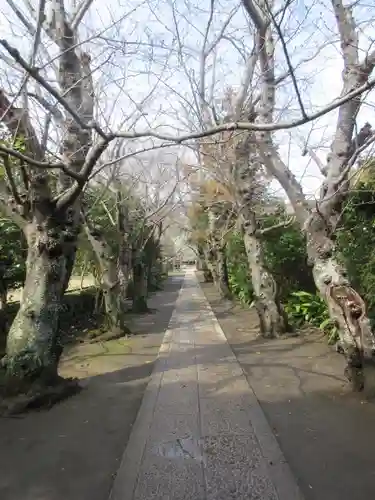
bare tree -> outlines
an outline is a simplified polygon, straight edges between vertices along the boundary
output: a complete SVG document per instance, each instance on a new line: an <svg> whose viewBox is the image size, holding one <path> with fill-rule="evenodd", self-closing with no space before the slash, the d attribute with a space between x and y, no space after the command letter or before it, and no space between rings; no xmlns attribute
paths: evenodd
<svg viewBox="0 0 375 500"><path fill-rule="evenodd" d="M84 231L93 251L98 266L100 287L104 300L106 318L104 325L109 332L106 337L117 338L130 332L125 323L126 301L131 271L131 227L129 217L129 199L126 187L116 180L108 187L108 197L112 206L108 208L107 199L98 201L107 216L105 224L97 225L92 213L95 208L95 203L100 196L100 192L91 206L91 213L81 215L84 221ZM110 226L110 231L105 229Z"/></svg>
<svg viewBox="0 0 375 500"><path fill-rule="evenodd" d="M266 189L261 174L262 166L256 151L256 137L250 130L242 132L231 131L230 123L238 123L242 120L254 121L254 112L258 97L253 95L258 76L257 65L264 43L265 37L270 37L270 29L239 24L239 31L250 39L239 51L242 60L238 67L243 73L238 90L220 88L218 97L216 74L217 55L223 51L222 44L238 44L231 23L240 21L242 13L239 4L230 5L226 16L220 15L215 17L215 12L219 7L219 3L212 2L207 13L207 22L200 32L202 38L197 75L193 77L185 64L183 40L181 36L176 13L174 17L174 25L181 55L182 65L193 98L187 105L183 100L182 105L187 111L193 107L197 120L190 119L190 127L197 128L202 127L207 130L220 127L220 132L214 138L208 137L199 140L198 161L208 177L214 178L229 194L233 211L239 219L244 234L245 246L252 278L256 307L260 320L262 333L266 336L273 337L284 333L287 328L286 318L281 305L278 300L277 284L265 262L263 248L263 239L264 231L258 223L257 217ZM224 268L219 262L224 262L223 256L224 244L217 241L218 228L210 233L216 236L206 254L210 269L220 291L225 289ZM216 203L206 206L211 227L213 229L213 221L220 221L219 207ZM212 262L215 258L222 272L218 273ZM281 75L280 80L285 79L285 75Z"/></svg>
<svg viewBox="0 0 375 500"><path fill-rule="evenodd" d="M334 232L349 185L348 180L350 171L360 151L375 139L371 126L367 124L356 134L356 120L362 101L361 95L357 95L352 98L340 103L336 128L327 160L322 171L325 177L322 186L320 197L316 204L315 208L311 210L300 185L288 167L282 160L276 148L270 131L263 131L256 133L257 145L262 161L269 172L280 182L292 204L298 221L307 238L307 248L309 259L313 267L313 272L316 285L322 297L326 299L331 317L339 327L341 345L347 360L346 374L356 390L362 389L364 384L363 365L363 357L371 357L374 347L374 340L364 302L357 292L350 285L346 271L338 261L335 252ZM271 25L273 34L265 38L260 54L259 60L262 74L261 83L261 96L257 112L259 122L272 124L275 103L275 51L274 38L278 36L286 57L289 60L286 44L280 26L281 20L276 18L270 2L256 3L251 0L244 0L243 4L254 24L260 30L270 30ZM358 33L352 13L352 6L344 6L342 0L333 0L332 6L340 39L341 53L344 66L341 97L371 85L371 76L375 63L375 51L369 52L362 61L359 56ZM302 115L307 116L298 87L293 67L289 64L289 68Z"/></svg>
<svg viewBox="0 0 375 500"><path fill-rule="evenodd" d="M0 40L2 61L13 66L6 85L12 89L16 80L21 80L20 90L15 93L0 91L1 120L7 129L6 141L0 144L0 152L20 167L6 170L8 181L1 184L4 209L23 227L29 244L28 271L20 311L10 332L5 363L10 378L31 382L38 378L50 382L57 379L57 365L61 350L58 344L58 314L61 298L71 271L81 220L80 196L86 183L105 165L99 159L115 139L134 141L147 137L155 140L151 148L164 148L174 144L184 144L198 151L200 138L244 130L247 150L237 149L235 164L245 164L255 143L261 162L281 183L295 207L296 217L308 236L310 257L314 264L316 282L339 324L352 378L361 381L361 352L365 350L366 336L372 339L363 305L356 294L354 302L357 313L349 314L347 307L352 306L346 281L334 257L332 235L347 184L348 174L358 155L374 138L369 127L355 135L355 119L361 103L361 95L375 86L375 80L370 76L375 62L375 53L369 52L363 61L359 61L357 34L349 7L344 7L340 1L332 3L337 20L345 69L341 96L318 111L307 112L296 82L295 69L288 58L281 25L292 1L277 12L267 0L256 3L250 0L227 5L209 2L207 26L202 31L191 24L191 28L203 35L203 49L187 51L184 45L176 3L172 4L170 20L172 29L160 18L157 34L146 43L112 38L112 33L86 29L87 41L105 40L107 45L98 65L103 65L116 51L116 61L107 67L120 67L126 54L148 51L142 67L127 68L127 76L104 71L100 86L96 81L92 54L79 39L78 29L93 2L81 1L75 11L67 13L62 0L40 1L37 8L25 1L27 12L12 0L6 0L13 13L32 38L32 55L29 61L7 40ZM326 180L317 209L310 213L301 188L283 163L272 141L272 132L310 123L335 109L339 109L339 119L330 157L325 170ZM223 41L238 49L239 56L246 61L243 85L228 109L218 109L215 99L216 72L222 52L218 45ZM179 92L187 110L188 128L175 121L161 120L173 106L165 90L172 81L173 96L177 96L174 73L178 65L183 70L192 92L191 100ZM282 120L273 118L276 104L275 88L289 77L300 106L300 116ZM134 74L144 72L154 81L139 101L129 94L129 82ZM234 19L243 21L242 33L251 28L254 38L250 50L241 43L242 37L235 34ZM285 72L275 77L275 34L285 55ZM155 122L150 121L144 109L161 81L164 91L153 107ZM109 101L98 97L108 83L108 73L119 93ZM145 5L135 6L156 19L158 15L151 0ZM328 293L337 293L339 285L347 295L347 300L337 302ZM38 131L38 112L42 107L46 118ZM246 195L237 191L238 205L243 207ZM245 7L251 17L244 18L240 5ZM126 104L119 106L120 96L127 95ZM249 189L255 179L252 175L246 179ZM46 49L52 42L56 53L52 54ZM133 109L125 119L127 105ZM153 64L158 64L159 74L155 74ZM127 19L132 11L128 10L122 17ZM38 56L47 52L47 61ZM250 211L245 222L252 222ZM198 63L198 76L193 76ZM361 310L360 318L353 317Z"/></svg>
<svg viewBox="0 0 375 500"><path fill-rule="evenodd" d="M76 119L87 122L93 119L94 98L89 55L84 52L79 53L76 47L77 38L76 29L68 20L62 3L56 1L52 7L50 23L45 27L59 50L58 68L58 83L67 105L71 111L61 122L62 143L61 156L65 161L58 177L58 186L55 192L52 187L53 180L47 170L21 164L24 185L16 185L12 171L8 172L9 185L13 186L12 197L3 192L3 203L11 205L13 213L22 218L22 226L27 239L28 249L26 279L19 310L8 334L6 355L3 360L11 386L26 385L37 381L47 385L55 384L58 380L57 368L62 349L58 337L58 323L61 300L71 273L80 226L80 194L85 182L85 174L81 177L79 173L89 171L106 145L106 141L102 141L100 146L92 148L92 130L78 126ZM7 127L13 140L20 141L26 154L37 161L46 161L46 151L31 122L28 108L17 109L1 90L0 107L3 122ZM41 21L44 17L45 2L40 3L39 21L34 36L34 43L37 50L41 29Z"/></svg>
<svg viewBox="0 0 375 500"><path fill-rule="evenodd" d="M7 40L0 41L3 52L0 57L7 66L11 79L3 80L9 91L0 91L0 109L1 121L7 128L5 139L0 145L5 165L12 165L7 171L7 181L2 184L2 202L4 210L23 228L28 242L27 276L18 314L9 332L6 355L3 361L10 385L17 390L19 381L22 389L35 383L49 385L62 382L57 375L58 362L62 351L59 339L58 319L63 294L68 284L74 261L78 235L82 229L81 204L82 191L95 173L95 167L105 169L103 154L114 139L122 136L109 131L113 124L126 124L129 130L144 119L146 105L158 84L151 85L143 97L132 106L132 96L127 98L129 112L126 116L112 111L119 99L118 95L109 103L99 99L102 84L108 87L108 77L113 78L112 89L116 86L116 79L124 76L110 72L121 60L121 51L116 46L116 62L107 65L100 79L95 73L102 64L113 58L113 51L105 40L106 58L95 50L95 41L111 31L109 26L100 31L85 26L86 39L81 40L79 30L85 15L94 2L83 0L75 9L66 11L63 0L40 1L36 8L29 2L19 5L7 0L14 19L32 41L32 53L29 60ZM110 268L106 269L108 289L118 280L123 297L127 286L130 263L126 215L119 201L118 231L124 233L114 281ZM103 241L94 240L98 254L104 252ZM114 26L129 16L131 9L110 24ZM14 76L21 75L19 90L14 94L13 90L19 81ZM120 85L118 94L126 95L126 85ZM44 124L39 123L40 110L46 118ZM103 109L110 106L109 115L104 116ZM88 54L88 46L95 55L94 64L92 54ZM122 47L128 47L131 42L124 42ZM15 69L8 69L16 63ZM16 107L20 101L23 107Z"/></svg>

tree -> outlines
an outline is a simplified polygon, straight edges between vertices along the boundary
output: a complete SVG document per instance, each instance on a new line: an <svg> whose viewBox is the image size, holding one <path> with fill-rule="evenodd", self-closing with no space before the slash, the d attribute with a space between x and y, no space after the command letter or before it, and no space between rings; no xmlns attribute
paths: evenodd
<svg viewBox="0 0 375 500"><path fill-rule="evenodd" d="M58 360L61 353L57 331L59 308L73 265L78 235L81 229L81 193L86 184L111 162L128 159L139 151L126 152L116 159L104 158L109 145L118 139L147 150L186 144L198 154L198 164L205 167L199 156L202 139L217 135L234 146L224 170L244 179L240 189L231 189L231 207L241 207L241 219L248 239L256 249L259 276L270 276L263 272L262 227L254 230L259 215L253 203L249 206L249 197L256 184L256 173L263 167L282 184L295 209L296 217L307 238L308 250L318 288L329 304L332 316L340 326L341 338L348 361L348 372L356 387L363 386L362 357L370 353L373 339L361 299L350 287L334 254L333 233L347 191L349 171L359 155L374 137L369 124L354 134L356 117L361 105L361 95L375 85L370 76L375 62L375 52L371 52L359 63L357 34L350 8L335 0L332 4L336 17L345 67L342 96L318 111L307 113L295 77L297 63L292 65L282 25L294 3L288 1L279 11L268 1L253 2L249 0L219 6L210 1L202 44L195 38L193 48L184 45L186 19L178 11L175 3L168 2L172 32L159 19L154 32L144 29L147 40L125 40L118 25L111 27L120 34L117 40L108 39L106 56L98 56L98 68L105 64L100 88L93 76L92 61L94 30L86 26L87 39L83 42L77 30L91 2L81 1L77 8L67 13L63 1L41 2L37 11L29 1L21 8L9 0L7 4L32 38L32 53L29 61L7 40L1 40L2 56L12 78L4 79L0 99L0 111L11 145L0 144L7 181L1 182L3 209L24 230L28 244L24 300L10 332L5 364L9 379L30 384L38 378L45 384L56 382ZM326 178L316 210L311 210L300 186L281 159L273 132L311 123L334 109L339 109L338 127L332 144L332 153L324 170ZM223 65L223 47L233 46L245 64L244 79L227 107L222 106L225 89L221 88L217 99L215 94L219 79L216 70ZM122 55L133 44L138 48L132 54L142 53L142 66L133 65L140 74L148 73L153 83L139 100L130 95L119 107L119 96L129 92L129 78L108 70L125 66ZM144 260L140 253L160 222L150 216L150 204L146 203L141 225L144 230L135 247L136 274L144 289ZM281 108L280 95L288 102L291 87L295 92L302 115L285 121L273 118L275 108ZM210 210L211 235L214 249L220 259L224 255L216 239L228 219L224 208L218 217ZM109 78L124 82L119 92L97 102L107 89ZM185 74L191 93L188 97L175 78L177 67ZM163 182L144 192L143 199L154 198L163 190ZM275 76L275 47L277 43L286 62L278 58L282 72ZM171 88L185 105L180 114L169 94ZM238 65L230 60L233 70L226 83L237 84ZM151 99L153 103L153 124L144 108ZM267 291L272 289L272 278L260 283ZM10 157L15 158L18 168L6 168ZM42 109L46 120L42 128L37 121ZM158 13L142 4L154 21ZM257 294L266 306L273 294L266 292L267 301ZM113 66L107 63L114 51L116 55ZM161 85L163 90L154 101L153 96ZM187 124L182 124L178 114L185 116ZM103 117L102 108L113 110ZM134 128L138 122L145 124L143 129ZM184 4L184 9L193 11L191 4ZM150 171L156 162L149 158ZM133 110L125 117L123 108ZM279 90L286 81L287 91ZM17 81L22 85L13 92ZM157 255L156 244L151 254ZM232 185L219 180L222 186ZM55 52L47 51L52 44ZM282 323L272 320L269 325ZM221 266L221 277L226 270ZM244 16L243 7L250 16Z"/></svg>
<svg viewBox="0 0 375 500"><path fill-rule="evenodd" d="M206 278L208 281L212 279L221 296L225 298L231 298L228 281L226 249L226 237L232 226L235 220L232 209L232 202L225 186L216 180L207 178L206 180L195 184L196 193L191 207L189 213L191 226L193 230L192 235L193 242L197 245L200 256L202 260Z"/></svg>
<svg viewBox="0 0 375 500"><path fill-rule="evenodd" d="M87 50L92 49L100 68L102 64L89 35L86 41L81 40L79 30L82 20L92 3L84 0L66 10L63 0L41 2L37 11L29 1L22 7L8 1L13 18L32 40L32 54L29 61L7 40L0 41L4 54L3 59L8 65L11 60L14 68L9 69L13 79L3 81L9 90L0 90L0 113L9 144L0 144L7 179L1 182L2 207L24 232L28 248L25 284L19 311L8 334L7 351L2 363L6 371L8 389L24 391L35 386L64 385L57 372L61 349L58 328L58 321L62 297L67 287L74 263L78 238L82 228L82 191L94 176L115 161L103 154L115 139L136 138L138 133L127 131L111 132L110 117L101 117L100 112L108 102L98 103L100 87L93 77L92 58ZM126 212L117 214L117 231L122 232L116 264L121 296L125 296L130 266L130 246L127 241ZM136 103L128 116L120 116L121 126L130 118L129 128L133 127L144 115L144 107L156 89L155 84L144 98ZM116 162L135 155L138 151L131 151L123 155L118 151ZM13 96L13 89L21 69L20 90ZM45 122L40 128L38 118L45 115ZM108 65L104 77L111 76ZM124 209L123 203L118 200L117 207ZM16 159L8 169L11 157ZM159 146L152 144L150 149Z"/></svg>
<svg viewBox="0 0 375 500"><path fill-rule="evenodd" d="M86 209L90 213L87 215L83 214L84 222L84 232L91 247L97 264L101 290L104 300L106 321L104 326L111 331L113 336L117 337L129 332L125 324L125 319L127 290L129 281L130 267L129 224L127 219L128 209L126 205L128 201L122 192L125 188L118 183L110 187L103 201L102 189L94 188L86 192L84 200Z"/></svg>
<svg viewBox="0 0 375 500"><path fill-rule="evenodd" d="M359 154L374 138L371 126L365 124L358 134L353 137L356 126L356 118L362 102L358 96L343 103L339 109L336 130L331 145L331 151L322 170L325 179L315 208L311 211L300 185L280 156L273 142L271 131L259 131L256 135L258 148L262 161L270 173L280 182L292 204L301 228L306 235L308 256L313 267L313 273L316 285L321 295L327 302L331 317L339 328L341 345L347 360L346 374L356 390L360 390L364 387L363 358L371 357L374 349L374 339L363 299L350 285L346 271L339 262L335 250L334 234L341 211L343 201L347 195L349 172ZM281 21L277 21L271 5L266 2L256 4L250 0L244 0L243 3L260 37L259 52L259 60L261 72L261 88L257 116L262 123L272 123L275 101L276 80L274 71L275 65L275 33L279 36L286 58L290 61L285 41L280 28ZM344 68L342 76L342 96L367 84L375 65L375 51L368 53L364 60L360 61L357 28L351 11L352 7L343 5L342 1L333 0L332 5L335 16L339 35ZM294 74L294 70L288 63L294 86L301 108L302 115L306 116Z"/></svg>
<svg viewBox="0 0 375 500"><path fill-rule="evenodd" d="M218 81L217 74L222 74L223 68L217 63L224 46L232 43L237 50L239 45L231 23L239 21L239 17L242 13L239 4L230 4L223 14L219 11L217 3L211 2L199 47L194 47L199 53L199 64L196 71L192 72L187 64L190 47L184 45L183 35L184 29L180 25L176 8L174 12L174 28L177 38L181 66L192 96L188 103L185 98L181 99L187 118L187 125L191 130L202 129L206 131L216 128L217 133L215 137L204 137L198 140L197 161L208 177L216 179L229 193L233 211L237 216L243 229L249 265L252 276L257 308L263 334L269 337L278 336L286 331L287 325L281 305L277 299L277 285L269 270L264 266L262 234L263 230L258 227L257 218L262 195L266 192L266 184L262 178L261 166L256 153L255 136L251 131L238 132L227 126L245 119L251 121L254 117L254 104L251 98L253 80L259 55L258 49L263 33L255 33L253 47L248 25L239 24L238 31L251 39L241 43L243 47L238 50L245 63L242 69L242 80L237 91L233 91L231 86L221 90L221 95L215 94ZM211 258L215 256L224 262L220 255L225 255L224 246L220 252L218 242L212 245ZM207 208L210 222L218 218L218 213L214 214L211 209Z"/></svg>
<svg viewBox="0 0 375 500"><path fill-rule="evenodd" d="M259 219L263 210L267 210L267 182L262 175L262 167L255 153L254 138L252 134L248 132L236 133L224 132L219 135L219 154L213 156L212 152L206 152L206 157L209 153L220 166L222 172L227 172L228 184L233 202L233 209L241 226L249 268L251 273L255 307L259 315L261 333L266 337L272 338L284 334L288 329L287 320L280 302L278 298L277 283L265 261L265 248L264 235L286 223L282 221L274 227L262 228ZM240 106L236 99L230 93L227 105L227 117Z"/></svg>
<svg viewBox="0 0 375 500"><path fill-rule="evenodd" d="M83 125L93 120L94 98L89 54L80 51L76 44L78 23L70 22L61 2L52 3L50 22L44 25L46 32L59 49L57 78L67 115L60 120L60 130L62 137L60 153L63 160L57 178L46 167L49 161L45 141L39 137L32 123L28 107L16 108L13 101L9 100L4 91L0 90L0 108L3 121L12 140L21 142L23 146L19 167L22 174L22 182L18 182L13 169L6 168L7 154L4 163L8 184L2 191L2 202L5 207L11 207L11 216L22 227L27 243L26 277L19 310L8 334L6 352L2 362L6 370L8 390L18 392L36 384L44 386L60 384L57 369L62 349L58 335L58 324L62 298L73 267L78 235L81 229L80 194L97 160L108 144L108 138L97 139L94 147L92 140L92 128ZM61 95L47 84L6 41L2 39L1 44L18 63L28 71L59 100ZM39 23L34 34L34 59L39 45L42 27ZM24 162L25 155L29 164Z"/></svg>

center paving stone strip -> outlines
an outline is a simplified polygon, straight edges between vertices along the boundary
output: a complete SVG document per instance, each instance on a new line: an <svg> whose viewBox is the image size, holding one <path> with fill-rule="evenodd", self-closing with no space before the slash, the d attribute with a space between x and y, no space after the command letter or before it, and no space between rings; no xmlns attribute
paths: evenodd
<svg viewBox="0 0 375 500"><path fill-rule="evenodd" d="M236 499L259 500L303 500L302 495L254 394L228 344L224 334L208 303L193 272L188 272L179 296L152 375L127 447L113 485L110 500L188 500L227 500Z"/></svg>

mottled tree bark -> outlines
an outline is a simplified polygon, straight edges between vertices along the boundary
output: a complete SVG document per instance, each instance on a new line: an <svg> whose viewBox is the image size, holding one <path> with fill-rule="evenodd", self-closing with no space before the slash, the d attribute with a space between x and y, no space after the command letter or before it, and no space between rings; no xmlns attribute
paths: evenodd
<svg viewBox="0 0 375 500"><path fill-rule="evenodd" d="M7 284L3 277L3 275L0 279L0 335L1 339L6 337L7 333L7 313L6 315L7 307ZM1 344L0 348L4 347Z"/></svg>
<svg viewBox="0 0 375 500"><path fill-rule="evenodd" d="M101 287L104 299L106 319L106 327L117 334L128 333L129 331L125 324L124 316L126 308L125 304L126 294L122 290L118 273L119 269L117 262L117 256L113 254L111 247L107 243L99 230L95 230L87 220L85 226L85 231L92 247L99 265L101 277Z"/></svg>
<svg viewBox="0 0 375 500"><path fill-rule="evenodd" d="M259 237L254 235L250 230L248 225L244 231L244 242L249 265L251 272L255 306L259 317L261 334L266 338L275 338L285 333L288 329L288 325L286 316L277 295L277 284L272 274L266 267L264 262L263 247L263 243Z"/></svg>
<svg viewBox="0 0 375 500"><path fill-rule="evenodd" d="M6 355L2 363L6 366L8 380L13 387L26 386L36 380L51 386L58 378L57 370L62 348L58 332L58 325L59 315L66 277L68 270L68 257L77 237L77 229L72 224L71 213L65 214L53 212L48 216L40 214L32 223L26 225L24 229L28 245L28 251L26 267L26 278L20 302L20 307L15 319L8 333Z"/></svg>
<svg viewBox="0 0 375 500"><path fill-rule="evenodd" d="M205 259L210 275L215 286L223 298L230 298L231 294L229 288L226 262L225 249L214 243L210 242L210 248L205 250L206 257Z"/></svg>
<svg viewBox="0 0 375 500"><path fill-rule="evenodd" d="M129 236L131 230L130 226L128 209L122 195L121 186L119 186L116 192L117 210L117 226L119 234L119 251L117 263L118 269L118 278L122 297L124 301L127 296L131 271L132 251Z"/></svg>
<svg viewBox="0 0 375 500"><path fill-rule="evenodd" d="M222 236L223 231L223 227L226 221L226 212L225 208L217 206L208 208L208 214L209 228L207 246L205 249L206 261L212 276L215 285L220 294L224 298L230 298L231 296L228 280L227 265L225 247L225 243Z"/></svg>
<svg viewBox="0 0 375 500"><path fill-rule="evenodd" d="M228 279L227 259L226 258L225 246L220 246L215 249L216 263L216 285L221 294L225 298L230 298L231 296Z"/></svg>
<svg viewBox="0 0 375 500"><path fill-rule="evenodd" d="M141 256L140 256L137 251L137 255L133 259L133 286L132 307L134 312L141 313L145 313L149 311L147 302L148 292L148 282L146 269L145 265L142 260Z"/></svg>
<svg viewBox="0 0 375 500"><path fill-rule="evenodd" d="M73 182L72 177L61 171L57 192L53 192L54 181L50 182L48 170L26 167L25 172L25 193L14 197L13 212L22 219L28 247L26 278L18 313L9 331L4 362L9 388L19 387L24 391L35 382L45 387L59 381L57 374L58 363L62 350L59 335L59 313L64 292L68 284L74 260L78 235L80 231L80 207L79 198L84 182ZM51 19L54 24L45 28L59 49L57 80L64 98L72 110L85 122L93 119L93 91L89 55L79 54L75 34L67 19L64 9L57 4L55 14ZM84 165L91 145L91 130L80 126L69 111L60 121L62 141L61 153L65 166L73 172L80 172ZM31 123L26 109L20 110L14 109L3 93L0 93L0 111L9 130L24 143L26 154L39 161L44 161L45 152Z"/></svg>
<svg viewBox="0 0 375 500"><path fill-rule="evenodd" d="M364 302L356 291L350 287L345 269L339 264L335 254L334 232L342 209L342 204L348 191L348 174L356 158L355 151L365 143L371 128L367 123L354 140L353 137L357 116L361 105L361 97L356 97L343 104L339 109L336 129L331 145L331 149L325 165L318 164L325 178L321 190L320 199L312 211L309 207L300 185L288 167L284 164L272 142L271 132L257 132L257 143L262 160L267 169L282 185L292 204L301 229L306 233L308 258L313 266L314 280L321 295L327 302L331 318L338 325L341 347L346 356L347 366L345 371L355 390L361 390L364 385L363 362L366 357L371 357L374 345L374 337L371 331ZM341 95L345 95L366 83L375 66L375 51L369 52L364 59L360 61L357 27L352 12L352 6L343 4L342 0L332 0L332 5L336 20L344 66ZM258 109L258 119L264 123L272 123L275 101L276 80L274 70L274 49L270 18L266 12L256 8L251 0L247 0L243 3L265 41L259 48L259 59L262 72L260 103Z"/></svg>
<svg viewBox="0 0 375 500"><path fill-rule="evenodd" d="M209 283L213 281L213 277L211 272L207 263L205 252L201 245L198 245L198 270L201 270L203 273L205 283Z"/></svg>
<svg viewBox="0 0 375 500"><path fill-rule="evenodd" d="M263 230L258 226L256 210L259 210L265 195L265 182L261 175L262 167L256 149L256 138L254 133L240 133L234 140L232 173L235 181L235 187L236 203L243 232L244 241L252 282L255 306L259 317L261 334L267 338L275 338L285 333L289 328L286 315L278 297L278 290L277 283L270 270L266 267L264 255L264 245Z"/></svg>
<svg viewBox="0 0 375 500"><path fill-rule="evenodd" d="M335 244L323 221L321 214L313 212L305 226L307 236L308 254L310 261L313 265L313 274L315 283L320 294L326 301L331 318L338 328L340 339L338 346L340 351L345 355L347 362L345 373L354 390L362 390L364 386L364 360L373 358L375 351L375 342L369 319L367 315L366 305L360 295L352 288L344 265L340 263L335 255Z"/></svg>
<svg viewBox="0 0 375 500"><path fill-rule="evenodd" d="M7 295L8 293L7 286L4 280L2 279L0 279L0 311L5 311L5 310L7 306Z"/></svg>

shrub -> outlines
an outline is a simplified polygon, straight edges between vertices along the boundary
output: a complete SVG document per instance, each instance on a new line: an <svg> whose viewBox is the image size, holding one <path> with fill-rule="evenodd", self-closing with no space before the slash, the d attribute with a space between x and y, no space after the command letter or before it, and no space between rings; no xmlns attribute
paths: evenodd
<svg viewBox="0 0 375 500"><path fill-rule="evenodd" d="M298 227L293 225L285 228L280 228L267 234L264 242L265 246L265 264L274 277L279 288L279 296L282 301L286 301L291 292L303 289L309 292L315 291L311 269L307 264L306 245L305 240ZM227 248L228 272L229 282L232 293L245 303L251 303L253 299L253 292L246 253L242 235L238 232L233 232L228 239ZM269 216L265 221L265 226L274 224L279 220L275 217Z"/></svg>
<svg viewBox="0 0 375 500"><path fill-rule="evenodd" d="M242 236L238 233L232 233L226 246L227 263L229 287L232 294L236 297L244 304L250 304L253 299L253 290L250 275L249 277L248 263Z"/></svg>
<svg viewBox="0 0 375 500"><path fill-rule="evenodd" d="M23 284L25 277L25 265L27 250L27 245L22 230L8 218L0 218L0 279L4 290L12 288L17 288Z"/></svg>
<svg viewBox="0 0 375 500"><path fill-rule="evenodd" d="M375 254L374 250L375 244L375 179L370 176L368 180L356 186L356 190L352 192L347 202L343 213L341 226L337 232L338 256L343 262L347 269L349 278L354 288L361 294L367 305L369 317L375 327Z"/></svg>
<svg viewBox="0 0 375 500"><path fill-rule="evenodd" d="M290 324L298 328L307 323L319 328L327 334L329 343L332 344L338 340L338 330L334 322L330 319L326 303L321 299L318 295L303 291L300 291L291 293L289 298L285 305L285 312L287 313Z"/></svg>
<svg viewBox="0 0 375 500"><path fill-rule="evenodd" d="M265 240L265 260L277 283L279 290L279 296L283 302L287 299L291 292L303 290L313 293L315 289L311 268L307 263L306 243L305 239L297 225L291 225L289 226L276 229L267 234ZM278 222L277 217L269 216L266 221L265 226L272 225Z"/></svg>

